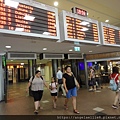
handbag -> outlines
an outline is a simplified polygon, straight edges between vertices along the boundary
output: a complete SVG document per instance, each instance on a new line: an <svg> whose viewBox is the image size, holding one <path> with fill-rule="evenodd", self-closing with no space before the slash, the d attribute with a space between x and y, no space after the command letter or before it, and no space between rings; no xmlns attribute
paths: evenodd
<svg viewBox="0 0 120 120"><path fill-rule="evenodd" d="M117 73L114 79L113 77L110 81L110 88L112 91L116 91L118 87L115 81L115 80L118 75Z"/></svg>
<svg viewBox="0 0 120 120"><path fill-rule="evenodd" d="M89 80L88 83L89 86L93 86L93 81L91 80Z"/></svg>
<svg viewBox="0 0 120 120"><path fill-rule="evenodd" d="M74 77L74 73L73 75L75 84L78 90L79 88L79 83L77 81L75 75Z"/></svg>

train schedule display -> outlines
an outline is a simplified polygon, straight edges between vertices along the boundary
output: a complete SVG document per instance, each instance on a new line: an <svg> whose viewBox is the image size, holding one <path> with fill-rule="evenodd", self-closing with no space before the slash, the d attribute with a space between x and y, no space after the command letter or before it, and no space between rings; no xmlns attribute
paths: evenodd
<svg viewBox="0 0 120 120"><path fill-rule="evenodd" d="M0 0L0 32L5 33L13 34L30 36L37 37L50 38L59 39L59 31L58 16L58 12L57 8L51 7L34 1L26 0Z"/></svg>
<svg viewBox="0 0 120 120"><path fill-rule="evenodd" d="M115 26L101 22L100 24L101 28L100 26L101 32L101 36L102 42L104 45L115 46L120 46L120 27Z"/></svg>
<svg viewBox="0 0 120 120"><path fill-rule="evenodd" d="M100 44L99 32L98 21L91 19L86 17L80 16L79 15L64 11L62 11L62 13L60 15L60 22L61 20L60 26L61 30L60 30L62 38L60 39L64 40L71 41L79 42L95 44Z"/></svg>

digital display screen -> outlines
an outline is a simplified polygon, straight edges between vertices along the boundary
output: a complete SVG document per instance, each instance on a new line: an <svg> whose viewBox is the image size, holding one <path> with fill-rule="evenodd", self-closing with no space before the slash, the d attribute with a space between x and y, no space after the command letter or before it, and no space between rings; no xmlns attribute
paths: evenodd
<svg viewBox="0 0 120 120"><path fill-rule="evenodd" d="M48 36L57 36L56 23L56 17L55 12L47 11L49 10L42 9L25 4L18 2L17 2L13 0L0 0L0 29L3 29L13 31L28 33L34 33L40 35L40 34Z"/></svg>
<svg viewBox="0 0 120 120"><path fill-rule="evenodd" d="M103 26L103 30L104 40L104 44L109 44L116 45L120 45L120 27L119 30L111 27L112 28L105 26Z"/></svg>
<svg viewBox="0 0 120 120"><path fill-rule="evenodd" d="M77 13L75 14L81 15L87 17L87 11L76 7L73 7L72 9L72 13Z"/></svg>
<svg viewBox="0 0 120 120"><path fill-rule="evenodd" d="M82 43L95 44L101 44L99 30L99 25L97 20L95 20L79 15L69 12L63 10L60 14L59 17L60 15L60 27L61 41L65 41L78 42Z"/></svg>
<svg viewBox="0 0 120 120"><path fill-rule="evenodd" d="M68 16L66 16L67 30L67 36L68 38L77 39L80 41L83 40L83 41L87 40L88 41L99 42L99 40L98 27L96 23L94 23L87 21L75 18Z"/></svg>

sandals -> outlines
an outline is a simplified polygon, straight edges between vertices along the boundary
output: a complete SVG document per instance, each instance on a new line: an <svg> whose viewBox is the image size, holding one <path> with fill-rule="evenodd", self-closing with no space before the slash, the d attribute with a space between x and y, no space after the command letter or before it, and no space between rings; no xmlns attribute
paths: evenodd
<svg viewBox="0 0 120 120"><path fill-rule="evenodd" d="M44 108L39 106L38 109L41 110Z"/></svg>
<svg viewBox="0 0 120 120"><path fill-rule="evenodd" d="M66 105L64 105L66 111L68 108L68 106Z"/></svg>
<svg viewBox="0 0 120 120"><path fill-rule="evenodd" d="M34 113L35 114L37 115L38 114L38 110L35 110Z"/></svg>
<svg viewBox="0 0 120 120"><path fill-rule="evenodd" d="M73 113L80 114L80 112L76 109L72 111L75 112Z"/></svg>

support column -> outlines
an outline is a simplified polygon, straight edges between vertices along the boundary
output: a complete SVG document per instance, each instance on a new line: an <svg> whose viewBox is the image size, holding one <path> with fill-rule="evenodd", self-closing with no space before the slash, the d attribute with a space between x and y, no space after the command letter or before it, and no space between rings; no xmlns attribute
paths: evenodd
<svg viewBox="0 0 120 120"><path fill-rule="evenodd" d="M74 72L74 74L76 78L78 74L77 73L77 68L76 61L77 60L73 59L71 61L71 67L73 74Z"/></svg>
<svg viewBox="0 0 120 120"><path fill-rule="evenodd" d="M84 54L84 59L85 71L85 75L86 87L89 88L88 83L88 70L87 65L86 54Z"/></svg>
<svg viewBox="0 0 120 120"><path fill-rule="evenodd" d="M6 79L4 83L4 76L5 76L4 69L3 69L3 65L2 65L2 56L0 56L0 101L5 100L6 99L6 102L7 102L7 98L6 97L8 96L6 94L7 94L7 92L4 94L5 91L7 91L4 89L5 84L8 84L6 83ZM5 67L6 67L6 64ZM6 60L4 59L4 60ZM4 61L5 62L5 61ZM5 96L4 95L5 95ZM5 96L6 96L6 97ZM5 98L4 98L5 97Z"/></svg>
<svg viewBox="0 0 120 120"><path fill-rule="evenodd" d="M57 78L56 77L56 76L58 65L58 60L54 59L52 61L52 65L53 77Z"/></svg>

